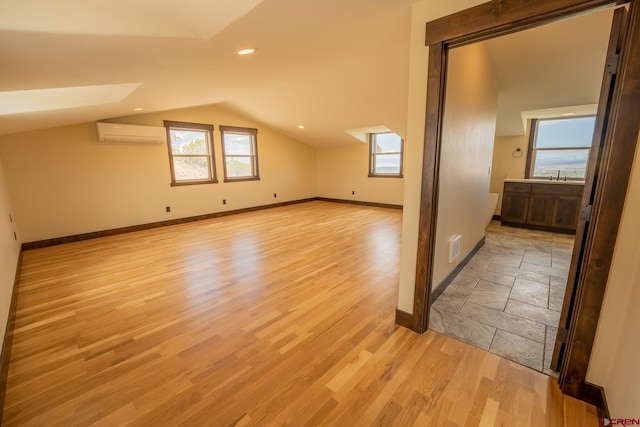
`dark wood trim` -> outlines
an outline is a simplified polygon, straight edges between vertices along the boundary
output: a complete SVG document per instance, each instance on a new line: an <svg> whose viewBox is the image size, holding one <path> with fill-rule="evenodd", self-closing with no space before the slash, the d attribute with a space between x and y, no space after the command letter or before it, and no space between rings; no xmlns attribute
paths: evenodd
<svg viewBox="0 0 640 427"><path fill-rule="evenodd" d="M517 228L521 228L534 230L547 231L564 234L573 235L576 233L575 230L571 230L559 228L529 224L525 224L505 221L501 221L501 225L513 227Z"/></svg>
<svg viewBox="0 0 640 427"><path fill-rule="evenodd" d="M585 381L584 386L584 391L582 400L593 405L598 409L598 418L610 418L610 415L604 388L600 386L595 385Z"/></svg>
<svg viewBox="0 0 640 427"><path fill-rule="evenodd" d="M253 181L260 180L259 170L258 149L257 137L258 131L256 128L249 128L223 125L219 125L219 127L221 138L221 145L224 176L224 183L232 182ZM247 134L251 135L252 149L251 161L252 167L252 176L250 177L228 178L226 157L224 136L226 132L235 133Z"/></svg>
<svg viewBox="0 0 640 427"><path fill-rule="evenodd" d="M581 399L589 398L589 387L585 385L586 375L618 230L640 125L640 28L638 8L639 0L495 0L431 22L426 25L426 42L429 48L423 168L412 330L422 333L428 326L429 307L433 262L432 258L437 211L437 196L441 131L447 63L447 49L546 24L571 15L609 5L630 3L629 28L625 34L625 46L621 53L614 95L605 118L608 122L606 150L599 156L600 171L597 177L597 188L590 220L591 224L582 262L585 267L580 277L581 283L575 298L575 305L560 377L560 386L563 393Z"/></svg>
<svg viewBox="0 0 640 427"><path fill-rule="evenodd" d="M411 329L412 319L413 315L396 308L395 315L395 323L400 326Z"/></svg>
<svg viewBox="0 0 640 427"><path fill-rule="evenodd" d="M529 133L527 153L525 173L525 179L548 179L549 176L533 176L534 166L534 158L538 155L534 156L534 151L547 151L568 150L583 149L590 150L592 146L590 145L582 147L539 148L535 149L539 126L541 122L560 120L569 120L583 118L596 118L596 115L592 114L588 115L584 115L563 117L556 117L540 119L535 118L530 120L530 129ZM586 176L582 178L565 178L565 181L582 181L586 179Z"/></svg>
<svg viewBox="0 0 640 427"><path fill-rule="evenodd" d="M260 177L242 178L226 178L225 176L224 182L226 183L235 182L254 181L259 181L260 179Z"/></svg>
<svg viewBox="0 0 640 427"><path fill-rule="evenodd" d="M492 220L497 221L501 221L501 215L494 214L492 217Z"/></svg>
<svg viewBox="0 0 640 427"><path fill-rule="evenodd" d="M467 255L432 292L431 297L432 303L436 301L453 281L456 277L464 268L478 251L484 246L487 237L482 237L471 250Z"/></svg>
<svg viewBox="0 0 640 427"><path fill-rule="evenodd" d="M582 399L589 398L585 380L607 283L626 194L640 127L640 6L637 0L630 3L628 23L620 56L619 68L615 82L611 108L607 118L608 124L602 151L591 215L591 223L587 236L587 245L582 263L582 271L578 279L574 307L571 317L569 333L560 375L560 386L563 393Z"/></svg>
<svg viewBox="0 0 640 427"><path fill-rule="evenodd" d="M23 243L22 249L27 250L58 245L68 243L116 235L162 227L209 219L250 212L279 207L319 200L316 198L308 198L297 200L277 203L233 210L206 214L151 223L137 225L93 232L55 238Z"/></svg>
<svg viewBox="0 0 640 427"><path fill-rule="evenodd" d="M218 183L218 179L214 179L215 180L190 181L184 181L172 182L170 185L173 187L188 186L192 185L213 184Z"/></svg>
<svg viewBox="0 0 640 427"><path fill-rule="evenodd" d="M563 18L569 15L587 11L601 6L626 3L626 1L610 0L547 0L543 1L519 0L494 0L427 23L426 30L425 44L429 45L446 41L449 46L474 42L538 26L543 23L549 23Z"/></svg>
<svg viewBox="0 0 640 427"><path fill-rule="evenodd" d="M381 177L384 178L403 178L404 151L404 139L400 138L401 142L400 151L400 170L399 174L376 174L374 171L374 154L373 143L374 135L383 134L388 134L394 132L379 132L375 133L371 133L367 134L368 144L369 148L369 170L368 177L375 178ZM395 153L387 153L390 154L397 154Z"/></svg>
<svg viewBox="0 0 640 427"><path fill-rule="evenodd" d="M415 284L414 289L413 319L412 330L421 333L428 329L428 320L431 297L431 290L433 270L433 251L435 240L438 210L438 191L440 147L446 83L447 53L443 43L435 43L429 46L429 54L427 82L427 97L421 195Z"/></svg>
<svg viewBox="0 0 640 427"><path fill-rule="evenodd" d="M23 255L22 250L20 252L17 263L15 276L10 305L4 337L2 350L0 358L0 425L2 418L5 399L9 365L12 349L15 325L19 285L22 265Z"/></svg>
<svg viewBox="0 0 640 427"><path fill-rule="evenodd" d="M565 333L569 329L573 307L573 301L576 296L578 278L582 270L583 252L581 248L587 246L587 238L588 224L586 220L579 219L576 231L574 248L563 303L556 342L552 356L551 369L560 372L565 350L566 333L564 339L559 336L560 332ZM586 171L585 186L581 206L592 205L596 187L595 183L599 174L598 171L601 163L602 149L605 139L606 120L602 120L608 116L609 106L612 102L615 75L605 75L602 82L599 98L602 100L599 102L592 145ZM615 11L612 26L611 33L618 29L618 37L610 33L607 50L607 55L620 52L621 46L621 37L624 32L621 27L624 21L620 15L621 12ZM606 96L606 102L602 101Z"/></svg>
<svg viewBox="0 0 640 427"><path fill-rule="evenodd" d="M533 149L535 142L536 138L537 128L538 119L530 119L530 125L528 143L527 153L527 157L525 163L525 179L530 179L532 170L531 166L531 162L533 154Z"/></svg>
<svg viewBox="0 0 640 427"><path fill-rule="evenodd" d="M222 131L226 132L239 133L250 133L256 135L258 134L258 129L254 128L242 127L237 126L219 125L219 129Z"/></svg>
<svg viewBox="0 0 640 427"><path fill-rule="evenodd" d="M215 154L213 134L214 126L210 124L196 123L177 121L164 120L163 123L166 130L167 138L167 145L169 160L170 162L171 186L182 186L218 183L215 162ZM208 155L204 156L204 155L197 157L208 157L209 167L209 179L204 180L182 181L176 181L174 163L174 158L171 141L171 128L190 129L194 129L206 131L208 134Z"/></svg>
<svg viewBox="0 0 640 427"><path fill-rule="evenodd" d="M206 214L157 222L124 227L80 234L36 241L23 243L22 250L28 250L58 245L68 243L121 234L180 224L238 214L314 201L321 201L352 204L364 206L397 209L403 210L403 205L386 204L381 203L324 198L322 196L258 206Z"/></svg>
<svg viewBox="0 0 640 427"><path fill-rule="evenodd" d="M390 204L373 202L361 201L341 199L328 198L324 197L316 197L315 199L317 200L329 202L341 203L357 205L373 207L377 207L403 210L403 205Z"/></svg>

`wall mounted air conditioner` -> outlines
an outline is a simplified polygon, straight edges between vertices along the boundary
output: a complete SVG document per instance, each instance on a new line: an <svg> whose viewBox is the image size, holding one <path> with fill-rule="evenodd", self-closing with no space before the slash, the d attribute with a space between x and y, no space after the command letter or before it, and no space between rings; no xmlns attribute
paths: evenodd
<svg viewBox="0 0 640 427"><path fill-rule="evenodd" d="M96 122L98 139L99 141L110 142L125 142L148 143L161 143L166 142L166 127L145 126L100 122Z"/></svg>

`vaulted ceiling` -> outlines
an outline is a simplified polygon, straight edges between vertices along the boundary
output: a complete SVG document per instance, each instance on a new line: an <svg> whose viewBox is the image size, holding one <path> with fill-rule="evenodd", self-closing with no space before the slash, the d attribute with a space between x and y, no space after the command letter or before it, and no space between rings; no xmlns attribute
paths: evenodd
<svg viewBox="0 0 640 427"><path fill-rule="evenodd" d="M184 107L213 104L248 117L312 146L325 146L358 143L358 139L344 131L382 126L403 134L406 129L411 7L413 0L193 0L32 0L0 0L0 134L31 130L136 114ZM551 35L538 33L523 40L487 42L501 91L499 133L514 133L514 126L500 124L521 120L521 111L541 108L541 104L589 104L593 97L593 79L601 77L603 59L588 56L599 50L608 28L594 17L591 22L578 22ZM564 74L564 80L558 80L543 93L538 78L543 70L559 70ZM258 49L252 55L238 56L237 50L249 47ZM544 49L518 45L540 40ZM558 51L545 59L538 54L558 47ZM577 61L574 56L579 52L588 59ZM514 73L522 77L517 83L512 77ZM523 102L535 96L535 102Z"/></svg>

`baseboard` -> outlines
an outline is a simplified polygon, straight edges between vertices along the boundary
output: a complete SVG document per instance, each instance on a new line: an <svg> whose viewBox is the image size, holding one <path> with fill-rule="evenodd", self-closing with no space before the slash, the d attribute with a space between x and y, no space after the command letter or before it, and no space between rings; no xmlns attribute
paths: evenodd
<svg viewBox="0 0 640 427"><path fill-rule="evenodd" d="M582 396L580 396L580 399L595 406L598 412L598 418L610 418L610 414L607 402L604 388L587 382L585 382L582 391Z"/></svg>
<svg viewBox="0 0 640 427"><path fill-rule="evenodd" d="M441 295L473 257L485 243L485 237L482 237L476 244L470 252L451 272L440 284L436 289L432 291L431 298L431 303L435 302L440 295Z"/></svg>
<svg viewBox="0 0 640 427"><path fill-rule="evenodd" d="M322 197L317 197L314 199L318 200L330 202L350 204L365 206L374 207L378 207L403 210L403 205L389 204L373 202L359 201L354 200L338 199Z"/></svg>
<svg viewBox="0 0 640 427"><path fill-rule="evenodd" d="M17 307L18 292L23 255L21 250L17 262L16 272L12 292L10 307L3 342L2 351L0 357L0 425L2 418L5 399L9 367L9 363L12 349Z"/></svg>
<svg viewBox="0 0 640 427"><path fill-rule="evenodd" d="M411 329L413 315L396 308L395 317L395 322L397 325L405 327Z"/></svg>
<svg viewBox="0 0 640 427"><path fill-rule="evenodd" d="M23 243L22 250L28 250L52 246L91 239L116 235L162 227L215 218L244 213L279 207L319 200L323 201L354 204L359 205L378 207L397 209L402 209L403 205L397 205L368 202L354 201L316 197L309 198L234 210L213 213L194 216L131 226L105 230L55 238Z"/></svg>
<svg viewBox="0 0 640 427"><path fill-rule="evenodd" d="M68 243L122 234L191 222L220 217L262 210L302 203L317 200L317 198L308 198L291 201L259 206L227 211L200 215L157 222L137 225L74 235L23 243L22 249L27 250L53 246Z"/></svg>
<svg viewBox="0 0 640 427"><path fill-rule="evenodd" d="M576 233L576 230L572 230L556 228L549 227L543 226L539 226L527 224L515 223L501 220L501 225L506 226L517 228L531 229L533 230L546 231L563 234L567 234L572 235Z"/></svg>

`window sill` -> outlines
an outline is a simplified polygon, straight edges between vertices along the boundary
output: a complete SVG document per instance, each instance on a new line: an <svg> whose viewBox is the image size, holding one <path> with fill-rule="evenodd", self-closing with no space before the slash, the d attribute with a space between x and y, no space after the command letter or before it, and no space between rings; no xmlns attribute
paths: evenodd
<svg viewBox="0 0 640 427"><path fill-rule="evenodd" d="M261 179L258 177L249 177L247 178L234 178L228 179L230 178L225 178L224 181L226 183L234 182L251 181L257 181Z"/></svg>
<svg viewBox="0 0 640 427"><path fill-rule="evenodd" d="M382 174L369 174L368 177L377 178L403 178L403 175L401 174L397 175L393 174L395 175L388 174L390 175Z"/></svg>
<svg viewBox="0 0 640 427"><path fill-rule="evenodd" d="M208 180L204 181L186 181L172 182L171 185L172 187L177 186L187 186L194 185L209 184L213 184L218 183L218 180Z"/></svg>

